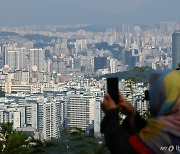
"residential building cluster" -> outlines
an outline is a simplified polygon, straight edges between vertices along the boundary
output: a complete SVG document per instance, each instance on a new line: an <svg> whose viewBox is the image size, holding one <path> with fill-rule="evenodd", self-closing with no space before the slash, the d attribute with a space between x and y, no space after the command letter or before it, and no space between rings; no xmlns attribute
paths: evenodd
<svg viewBox="0 0 180 154"><path fill-rule="evenodd" d="M60 136L60 132L64 129L70 127L77 127L81 128L89 133L93 133L97 136L100 136L100 123L104 114L101 108L101 104L106 90L106 79L99 80L93 79L94 78L89 79L78 76L73 76L69 81L64 84L60 84L53 87L45 87L41 93L36 93L32 91L28 92L23 91L8 93L5 94L6 97L0 98L0 123L13 122L13 128L16 129L27 127L31 127L36 129L39 134L39 138L42 140L48 140L52 138L56 138ZM144 93L146 87L141 83L134 85L133 95L126 96L129 94L133 92L126 86L125 80L122 80L119 85L121 91L123 95L125 95L129 101L131 101L138 110L143 113L147 111L148 107L148 103L143 101Z"/></svg>
<svg viewBox="0 0 180 154"><path fill-rule="evenodd" d="M101 107L101 103L106 92L106 80L98 77L105 74L127 71L135 67L149 67L155 70L160 70L175 69L180 63L180 34L178 30L180 30L180 23L172 22L162 22L157 26L150 25L144 26L135 26L126 24L122 24L119 30L113 28L109 28L104 32L89 32L82 29L88 25L76 25L81 29L75 32L59 32L58 28L65 28L62 26L54 25L43 27L41 30L38 26L16 27L0 27L0 91L5 91L5 97L0 98L0 123L13 122L13 129L29 128L36 129L41 140L47 140L59 137L62 130L68 127L79 127L86 131L100 137L100 125L103 115ZM148 102L144 101L144 91L148 88L142 83L132 84L132 88L128 88L126 80L119 81L119 87L123 95L127 97L128 101L132 102L133 106L142 114L148 110Z"/></svg>

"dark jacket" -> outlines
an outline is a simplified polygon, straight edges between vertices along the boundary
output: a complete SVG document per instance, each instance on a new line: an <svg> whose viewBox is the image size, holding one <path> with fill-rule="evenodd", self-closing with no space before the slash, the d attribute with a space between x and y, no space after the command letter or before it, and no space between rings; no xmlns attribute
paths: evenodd
<svg viewBox="0 0 180 154"><path fill-rule="evenodd" d="M119 117L119 112L117 109L113 109L106 113L105 117L104 118L101 123L101 133L103 133L105 138L105 141L108 148L112 154L120 154L118 153L127 154L136 153L129 142L129 138L137 133L148 124L146 122L137 112L134 123L136 128L137 132L134 132L129 123L128 119L126 118L120 126Z"/></svg>

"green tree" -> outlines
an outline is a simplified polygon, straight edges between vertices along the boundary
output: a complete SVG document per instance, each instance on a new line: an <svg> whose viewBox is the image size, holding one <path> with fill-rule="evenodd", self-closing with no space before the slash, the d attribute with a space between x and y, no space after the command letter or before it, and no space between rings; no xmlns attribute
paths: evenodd
<svg viewBox="0 0 180 154"><path fill-rule="evenodd" d="M110 153L105 143L103 142L100 146L100 148L94 153L97 154L110 154Z"/></svg>
<svg viewBox="0 0 180 154"><path fill-rule="evenodd" d="M0 153L5 154L26 154L39 153L43 153L44 151L44 144L40 141L33 138L32 136L28 135L24 135L16 131L13 131L12 127L12 123L1 123L0 126Z"/></svg>
<svg viewBox="0 0 180 154"><path fill-rule="evenodd" d="M154 118L150 113L150 111L146 111L142 113L144 114L140 115L149 123L151 123L154 119Z"/></svg>
<svg viewBox="0 0 180 154"><path fill-rule="evenodd" d="M72 154L93 154L98 153L99 148L100 150L100 145L97 138L96 139L93 135L89 135L84 132L81 128L77 128L73 127L74 128L68 128L61 132L61 137L60 137L56 139L52 139L51 141L47 141L46 144L46 153L55 153L67 154L65 153Z"/></svg>
<svg viewBox="0 0 180 154"><path fill-rule="evenodd" d="M8 135L12 133L13 131L12 127L13 123L0 123L0 131L3 135L4 134Z"/></svg>
<svg viewBox="0 0 180 154"><path fill-rule="evenodd" d="M137 79L133 77L129 77L125 79L126 88L130 90L130 93L127 93L126 97L131 96L132 96L132 100L130 101L134 101L133 100L134 86L136 85Z"/></svg>

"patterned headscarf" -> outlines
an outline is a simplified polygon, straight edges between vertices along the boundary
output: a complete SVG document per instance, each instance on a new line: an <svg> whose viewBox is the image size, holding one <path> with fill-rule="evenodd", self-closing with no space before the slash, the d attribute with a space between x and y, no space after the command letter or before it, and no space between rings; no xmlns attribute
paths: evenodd
<svg viewBox="0 0 180 154"><path fill-rule="evenodd" d="M175 103L179 95L180 97L180 72L178 71L168 71L162 72L153 72L150 78L150 88L149 92L150 100L150 108L151 114L156 116L157 117L167 114L171 109Z"/></svg>
<svg viewBox="0 0 180 154"><path fill-rule="evenodd" d="M130 137L129 141L131 145L137 153L144 154L163 153L161 152L168 154L176 153L180 153L180 149L175 148L180 146L180 141L180 106L179 102L180 92L180 72L178 71L167 71L165 72L155 72L151 75L150 80L150 88L149 92L150 100L150 105L151 115L152 113L156 117L155 121L154 121L149 124L139 132L140 133L131 137ZM172 112L172 108L174 111L174 107L176 108L175 112ZM167 147L164 150L163 147Z"/></svg>

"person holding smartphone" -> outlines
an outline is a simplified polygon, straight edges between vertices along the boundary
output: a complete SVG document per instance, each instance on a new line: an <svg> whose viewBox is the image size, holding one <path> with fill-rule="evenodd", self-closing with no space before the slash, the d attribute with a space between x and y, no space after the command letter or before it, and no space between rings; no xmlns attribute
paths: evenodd
<svg viewBox="0 0 180 154"><path fill-rule="evenodd" d="M145 154L158 153L176 153L180 152L180 148L178 149L180 145L180 71L171 71L169 72L154 72L150 77L150 83L149 96L150 100L149 102L151 115L152 114L155 118L154 122L148 123L144 120L127 100L119 92L119 103L115 103L115 102L108 93L106 95L103 100L102 107L105 113L105 116L101 123L101 131L104 135L107 146L111 153L116 154L120 153L124 154L139 153ZM127 116L121 125L119 122L119 112Z"/></svg>

